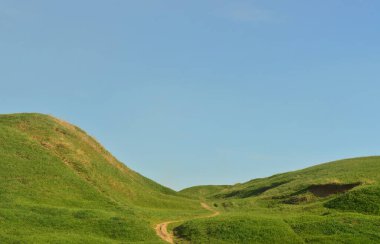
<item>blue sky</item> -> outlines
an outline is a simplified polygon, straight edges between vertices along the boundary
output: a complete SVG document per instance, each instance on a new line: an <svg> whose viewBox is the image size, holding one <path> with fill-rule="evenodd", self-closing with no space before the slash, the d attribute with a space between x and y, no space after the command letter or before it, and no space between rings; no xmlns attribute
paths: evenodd
<svg viewBox="0 0 380 244"><path fill-rule="evenodd" d="M380 136L380 44L380 2L376 0L247 1L205 0L200 1L140 0L42 1L0 0L0 113L31 112L48 113L78 125L95 137L111 152L130 167L146 176L175 189L202 184L231 184L286 171L298 169L322 162L348 157L379 154Z"/></svg>

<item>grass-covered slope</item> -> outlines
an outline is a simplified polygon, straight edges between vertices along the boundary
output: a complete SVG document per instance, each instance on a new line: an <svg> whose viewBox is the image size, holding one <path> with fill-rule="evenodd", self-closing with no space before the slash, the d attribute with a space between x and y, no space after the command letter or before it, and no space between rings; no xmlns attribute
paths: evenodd
<svg viewBox="0 0 380 244"><path fill-rule="evenodd" d="M176 235L191 241L191 243L271 243L302 243L302 239L293 232L289 225L287 225L281 218L265 217L249 216L229 214L224 214L214 218L207 218L194 220L186 222L175 229L175 233Z"/></svg>
<svg viewBox="0 0 380 244"><path fill-rule="evenodd" d="M197 186L191 187L184 189L179 192L181 195L198 198L205 198L213 195L214 194L219 193L220 191L228 189L230 187L227 185L204 185L202 186Z"/></svg>
<svg viewBox="0 0 380 244"><path fill-rule="evenodd" d="M231 186L218 186L218 189L213 186L198 186L185 189L180 192L183 194L202 196L206 193L206 196L210 199L250 199L254 198L266 199L270 198L275 199L289 200L289 202L296 197L304 196L305 201L312 200L306 198L313 198L324 197L338 193L342 193L354 188L378 184L380 181L380 157L373 157L356 158L343 160L322 164L301 170L276 175L266 178L255 179L245 183L238 184Z"/></svg>
<svg viewBox="0 0 380 244"><path fill-rule="evenodd" d="M302 242L309 243L380 243L380 237L380 166L380 157L366 157L342 160L323 164L297 171L272 176L267 178L257 179L245 183L216 188L211 186L201 186L182 190L181 193L201 197L206 197L210 203L222 213L220 217L204 220L198 219L183 223L174 229L179 240L200 243L208 242L233 243L242 243L242 232L248 243L281 243L288 240L292 243Z"/></svg>
<svg viewBox="0 0 380 244"><path fill-rule="evenodd" d="M366 187L340 195L337 197L327 202L326 202L324 206L329 208L341 210L348 211L363 213L367 214L380 215L380 186L376 185L377 186Z"/></svg>
<svg viewBox="0 0 380 244"><path fill-rule="evenodd" d="M323 164L297 171L277 175L230 186L199 186L186 189L178 193L160 185L131 170L117 160L91 137L77 127L50 116L38 114L0 115L0 243L162 243L152 228L159 222L183 220L172 224L177 242L206 243L380 243L380 157L355 158ZM199 207L199 199L206 202L221 214L217 216Z"/></svg>
<svg viewBox="0 0 380 244"><path fill-rule="evenodd" d="M17 242L37 243L46 242L75 242L79 243L108 242L160 242L152 227L154 223L161 219L192 214L199 209L199 203L180 196L175 192L152 181L131 170L118 161L98 143L79 128L50 116L38 114L14 114L12 115L0 115L0 243Z"/></svg>

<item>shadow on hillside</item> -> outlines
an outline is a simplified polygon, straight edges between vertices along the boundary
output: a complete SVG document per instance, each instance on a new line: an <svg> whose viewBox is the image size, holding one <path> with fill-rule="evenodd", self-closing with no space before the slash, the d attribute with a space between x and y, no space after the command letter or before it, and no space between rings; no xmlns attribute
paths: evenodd
<svg viewBox="0 0 380 244"><path fill-rule="evenodd" d="M331 183L323 184L319 184L311 185L303 189L288 195L287 199L283 201L283 203L290 204L297 204L310 201L313 197L312 197L306 193L310 193L315 197L328 197L328 196L346 192L362 184L360 183L362 182L355 182L357 183L343 184Z"/></svg>
<svg viewBox="0 0 380 244"><path fill-rule="evenodd" d="M251 189L245 189L233 191L229 193L224 194L220 194L215 197L225 198L238 197L242 198L246 198L254 196L257 196L271 189L275 188L279 186L291 182L289 181L282 181L280 182L275 182L269 185L257 188Z"/></svg>
<svg viewBox="0 0 380 244"><path fill-rule="evenodd" d="M355 182L357 183L345 184L328 184L316 185L312 185L307 188L307 190L314 194L315 196L320 197L326 197L334 194L341 193L348 191L360 185L362 183L358 182Z"/></svg>

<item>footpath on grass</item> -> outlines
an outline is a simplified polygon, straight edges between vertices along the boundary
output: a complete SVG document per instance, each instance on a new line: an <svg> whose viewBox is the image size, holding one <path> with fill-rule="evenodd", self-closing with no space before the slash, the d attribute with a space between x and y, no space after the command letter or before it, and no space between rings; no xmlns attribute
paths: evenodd
<svg viewBox="0 0 380 244"><path fill-rule="evenodd" d="M169 224L184 221L182 220L178 220L174 221L168 221L161 223L160 223L155 226L156 234L163 240L169 243L173 244L174 242L173 234L168 232L167 228ZM205 203L201 202L201 206L205 209L211 211L212 213L211 215L203 216L199 216L194 218L188 219L186 220L189 220L201 218L209 218L214 217L220 214L220 212L215 210Z"/></svg>

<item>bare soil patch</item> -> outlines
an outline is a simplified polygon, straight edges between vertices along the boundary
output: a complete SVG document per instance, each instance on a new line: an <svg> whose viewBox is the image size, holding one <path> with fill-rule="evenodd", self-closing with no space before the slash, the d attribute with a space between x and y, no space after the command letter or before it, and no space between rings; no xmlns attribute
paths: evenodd
<svg viewBox="0 0 380 244"><path fill-rule="evenodd" d="M354 188L358 186L362 183L358 182L357 183L345 184L329 184L313 185L309 186L307 190L314 194L315 196L320 197L326 197L334 194L341 193L345 192Z"/></svg>

